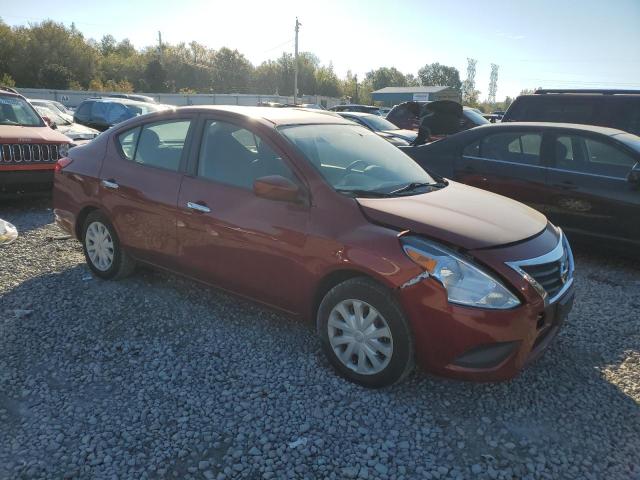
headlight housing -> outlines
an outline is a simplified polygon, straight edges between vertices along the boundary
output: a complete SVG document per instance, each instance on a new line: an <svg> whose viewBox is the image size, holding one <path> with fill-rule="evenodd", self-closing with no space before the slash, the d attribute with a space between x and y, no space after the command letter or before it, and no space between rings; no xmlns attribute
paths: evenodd
<svg viewBox="0 0 640 480"><path fill-rule="evenodd" d="M65 144L60 144L58 149L59 155L61 158L67 156L69 151L69 144L67 143L63 143Z"/></svg>
<svg viewBox="0 0 640 480"><path fill-rule="evenodd" d="M446 288L448 301L452 303L472 307L491 309L509 309L517 306L521 303L518 298L505 287L499 280L446 247L416 236L401 237L402 248L409 258L425 270L427 274L441 283Z"/></svg>

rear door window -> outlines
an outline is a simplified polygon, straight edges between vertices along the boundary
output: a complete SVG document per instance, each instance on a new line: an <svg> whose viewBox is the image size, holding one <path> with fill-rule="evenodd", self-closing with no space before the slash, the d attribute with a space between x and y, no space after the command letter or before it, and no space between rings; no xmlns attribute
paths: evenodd
<svg viewBox="0 0 640 480"><path fill-rule="evenodd" d="M106 120L109 125L114 125L130 118L133 116L125 106L121 104L117 103L112 103L108 105Z"/></svg>
<svg viewBox="0 0 640 480"><path fill-rule="evenodd" d="M489 159L529 165L540 165L540 149L542 141L542 134L535 132L507 132L487 136L479 143L479 153L474 144L465 149L464 154Z"/></svg>
<svg viewBox="0 0 640 480"><path fill-rule="evenodd" d="M629 154L620 148L605 141L597 140L593 138L579 135L562 135L556 137L555 150L555 157L556 167L561 169L598 175L603 175L621 178L625 178L635 163L635 159Z"/></svg>
<svg viewBox="0 0 640 480"><path fill-rule="evenodd" d="M108 105L103 102L94 102L92 106L91 113L91 118L93 121L106 122Z"/></svg>

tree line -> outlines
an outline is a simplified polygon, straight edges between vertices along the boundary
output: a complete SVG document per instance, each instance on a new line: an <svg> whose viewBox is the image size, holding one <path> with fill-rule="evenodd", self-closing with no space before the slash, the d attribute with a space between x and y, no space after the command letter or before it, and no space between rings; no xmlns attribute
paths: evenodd
<svg viewBox="0 0 640 480"><path fill-rule="evenodd" d="M243 93L293 95L294 55L284 52L277 58L254 65L238 50L225 47L215 50L196 42L157 45L136 49L128 39L118 41L111 35L105 35L98 41L86 38L73 24L69 27L50 20L24 26L11 27L0 19L0 84L19 87L130 92L229 93ZM365 77L358 79L349 71L344 79L338 77L331 64L322 64L317 56L310 52L302 52L299 56L298 90L300 95L319 95L335 97L347 97L354 102L371 103L370 92L389 86L441 85L461 89L462 84L458 69L437 63L427 64L415 74L405 74L393 67L384 67L368 72Z"/></svg>

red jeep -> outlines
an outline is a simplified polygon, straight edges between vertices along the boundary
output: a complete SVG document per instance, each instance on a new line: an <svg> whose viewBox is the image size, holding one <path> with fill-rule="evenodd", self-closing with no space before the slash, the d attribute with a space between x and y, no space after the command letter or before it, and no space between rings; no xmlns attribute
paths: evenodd
<svg viewBox="0 0 640 480"><path fill-rule="evenodd" d="M0 195L38 192L51 190L52 185L54 168L58 159L66 156L71 142L69 138L48 126L25 98L12 89L5 87L0 87Z"/></svg>

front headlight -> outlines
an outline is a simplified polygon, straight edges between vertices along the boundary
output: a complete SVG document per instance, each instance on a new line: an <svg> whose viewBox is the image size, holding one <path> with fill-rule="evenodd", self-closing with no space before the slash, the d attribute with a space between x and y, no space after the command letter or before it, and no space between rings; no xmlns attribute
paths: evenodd
<svg viewBox="0 0 640 480"><path fill-rule="evenodd" d="M58 152L59 150L59 155L61 158L64 157L68 156L69 148L69 144L65 144L60 144L59 147Z"/></svg>
<svg viewBox="0 0 640 480"><path fill-rule="evenodd" d="M413 236L400 238L403 249L410 259L420 266L432 277L439 281L446 289L449 302L466 306L478 307L492 309L508 309L519 305L520 301L499 281L491 275L447 248L421 238Z"/></svg>

